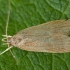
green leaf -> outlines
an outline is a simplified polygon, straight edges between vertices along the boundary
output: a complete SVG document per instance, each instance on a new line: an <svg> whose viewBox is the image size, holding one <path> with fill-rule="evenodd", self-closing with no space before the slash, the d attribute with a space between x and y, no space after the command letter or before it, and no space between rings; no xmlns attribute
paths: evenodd
<svg viewBox="0 0 70 70"><path fill-rule="evenodd" d="M65 19L69 19L70 17L70 0L10 0L11 2L11 10L10 19L8 31L8 34L13 36L14 35L21 30L29 27L41 24L52 20ZM25 51L18 48L14 48L16 47L12 48L11 50L13 53L15 57L15 60L13 57L10 51L8 51L5 53L1 55L0 56L0 70L70 70L70 53L56 54L49 53L47 52L48 53L33 52ZM7 45L3 45L3 42L1 40L3 38L2 35L5 34L7 17L8 9L8 0L0 0L0 49L0 53L6 49L7 47Z"/></svg>

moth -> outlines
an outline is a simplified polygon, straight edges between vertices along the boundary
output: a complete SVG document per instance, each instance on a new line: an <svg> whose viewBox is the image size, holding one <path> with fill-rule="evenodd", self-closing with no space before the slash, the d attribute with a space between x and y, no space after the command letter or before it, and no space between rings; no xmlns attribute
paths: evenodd
<svg viewBox="0 0 70 70"><path fill-rule="evenodd" d="M12 36L7 36L7 32L9 20L10 14L11 5L10 4L10 0L8 0L8 13L7 20L6 25L7 23L6 28L6 35L3 35L5 38L2 39L2 41L8 44L8 48L4 51L1 53L0 54L0 55L11 49L13 46L16 47L21 48L19 49L25 50L37 52L46 52L57 53L61 53L70 52L70 19L66 20L59 20L51 21L46 23L31 27L24 29L17 33L16 35Z"/></svg>
<svg viewBox="0 0 70 70"><path fill-rule="evenodd" d="M51 21L46 23L31 27L24 29L19 32L15 35L9 38L8 39L7 43L12 46L17 47L23 50L25 50L37 52L46 52L57 53L61 53L70 52L70 19L68 20L59 20Z"/></svg>

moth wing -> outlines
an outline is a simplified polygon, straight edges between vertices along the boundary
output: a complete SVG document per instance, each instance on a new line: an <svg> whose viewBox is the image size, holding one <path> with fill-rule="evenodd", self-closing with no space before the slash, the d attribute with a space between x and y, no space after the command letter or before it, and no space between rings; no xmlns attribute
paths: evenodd
<svg viewBox="0 0 70 70"><path fill-rule="evenodd" d="M21 42L18 41L17 43L17 47L21 48L21 49L30 51L43 52L48 52L59 53L66 52L70 52L70 37L67 35L69 35L70 27L70 20L55 20L57 21L53 21L39 25L28 28L25 29L19 32L19 33L12 37L12 39L16 38L18 40L17 37L18 38L20 38L21 36L22 40ZM16 46L15 44L14 46ZM12 44L13 46L13 43Z"/></svg>

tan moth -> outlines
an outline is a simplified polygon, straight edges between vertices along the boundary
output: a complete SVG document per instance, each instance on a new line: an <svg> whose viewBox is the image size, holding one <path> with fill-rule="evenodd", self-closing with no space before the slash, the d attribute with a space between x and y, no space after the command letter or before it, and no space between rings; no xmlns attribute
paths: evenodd
<svg viewBox="0 0 70 70"><path fill-rule="evenodd" d="M46 52L59 53L66 52L70 52L70 36L69 38L70 34L70 20L57 20L53 21L39 25L28 28L25 29L21 31L12 37L7 41L9 41L9 45L10 44L17 47L22 49L23 50L33 51L38 52Z"/></svg>
<svg viewBox="0 0 70 70"><path fill-rule="evenodd" d="M7 43L10 45L17 47L23 50L33 51L38 52L44 52L59 53L70 52L70 20L56 20L54 21L48 22L46 23L31 27L25 29L19 32L15 35L9 38L8 39Z"/></svg>
<svg viewBox="0 0 70 70"><path fill-rule="evenodd" d="M2 54L7 51L14 46L19 48L23 50L25 50L37 52L46 52L57 53L61 53L70 52L70 20L54 20L56 21L51 21L46 23L31 27L24 29L23 30L19 32L15 35L11 37L12 36L7 36L7 32L6 30L6 35L2 35L4 36L7 37L2 40L5 41L6 40L8 45L11 45L11 47L7 48L4 52L0 53ZM9 19L8 20L9 22Z"/></svg>

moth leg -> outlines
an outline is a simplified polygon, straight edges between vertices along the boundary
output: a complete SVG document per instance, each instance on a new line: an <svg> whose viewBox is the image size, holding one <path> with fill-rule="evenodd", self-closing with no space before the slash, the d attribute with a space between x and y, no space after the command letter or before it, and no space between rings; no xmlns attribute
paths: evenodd
<svg viewBox="0 0 70 70"><path fill-rule="evenodd" d="M11 55L12 55L16 62L17 62L15 57L11 49L9 49L10 47L10 41L7 40L13 36L1 35L4 37L6 37L1 40L4 42L3 45L7 44L8 46L8 47L5 51L0 54L0 55L4 53L9 50L10 50Z"/></svg>
<svg viewBox="0 0 70 70"><path fill-rule="evenodd" d="M13 36L8 35L10 36L4 35L1 36L5 37L9 37L9 38Z"/></svg>
<svg viewBox="0 0 70 70"><path fill-rule="evenodd" d="M17 62L16 58L11 49L9 50L14 59L15 59L16 63L17 63ZM10 47L8 43L8 49Z"/></svg>
<svg viewBox="0 0 70 70"><path fill-rule="evenodd" d="M0 54L1 56L3 54L12 48L13 46L10 47L6 49L6 50L1 53Z"/></svg>

